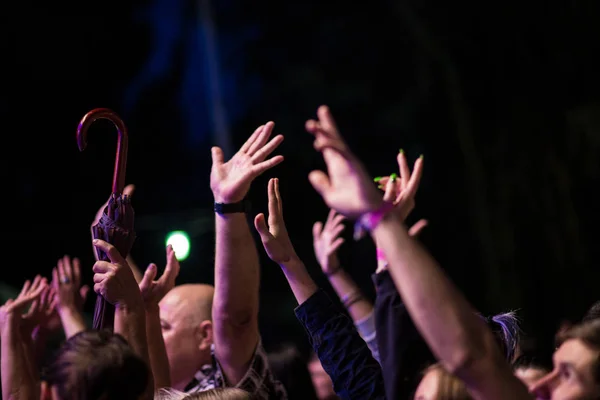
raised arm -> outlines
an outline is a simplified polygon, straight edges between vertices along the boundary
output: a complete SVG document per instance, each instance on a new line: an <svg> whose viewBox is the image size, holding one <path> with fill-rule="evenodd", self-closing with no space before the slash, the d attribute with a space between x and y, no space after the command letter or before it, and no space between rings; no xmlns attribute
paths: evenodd
<svg viewBox="0 0 600 400"><path fill-rule="evenodd" d="M76 258L72 259L67 255L58 260L57 265L52 272L52 285L56 294L57 302L56 308L59 316L67 339L86 329L85 321L82 312L85 299L90 288L87 285L81 286L81 269L79 260Z"/></svg>
<svg viewBox="0 0 600 400"><path fill-rule="evenodd" d="M299 305L295 311L297 317L307 331L311 345L318 356L324 369L332 379L336 393L343 399L384 399L383 379L379 365L372 356L370 351L347 316L338 310L324 292L319 290L307 271L303 263L297 255L291 242L284 222L281 197L279 191L279 180L275 178L269 181L268 189L269 207L268 226L263 213L255 217L255 226L260 235L265 250L271 259L281 267Z"/></svg>
<svg viewBox="0 0 600 400"><path fill-rule="evenodd" d="M259 262L256 247L247 220L243 203L254 179L268 169L283 161L282 155L266 159L284 139L280 134L269 141L274 125L272 121L256 130L241 148L229 161L225 162L222 150L216 146L212 150L211 188L214 196L216 216L215 291L213 306L213 314L215 354L229 385L234 386L245 376L256 351L259 340L258 322L259 284Z"/></svg>
<svg viewBox="0 0 600 400"><path fill-rule="evenodd" d="M147 336L146 338L146 322L145 309L141 293L132 271L125 260L114 246L102 240L95 239L93 244L107 255L110 261L96 261L93 268L94 273L94 291L98 294L103 296L107 301L115 306L115 320L114 331L125 338L135 353L150 367ZM143 399L153 399L154 385L152 372L149 367L150 372L148 382L148 386Z"/></svg>
<svg viewBox="0 0 600 400"><path fill-rule="evenodd" d="M316 222L313 227L313 246L317 260L343 305L347 310L361 336L365 340L375 359L379 360L379 353L376 339L374 309L373 304L367 299L348 273L341 267L337 252L340 246L344 243L344 239L340 235L344 229L343 221L344 215L336 214L335 210L331 210L325 223Z"/></svg>
<svg viewBox="0 0 600 400"><path fill-rule="evenodd" d="M146 313L146 331L148 343L150 364L154 379L155 390L171 387L170 372L169 364L160 322L159 309L158 305L161 299L174 287L176 279L180 270L180 265L175 255L173 248L170 244L166 249L167 257L167 263L164 272L160 278L155 280L157 273L157 267L154 263L149 265L139 285L144 302Z"/></svg>
<svg viewBox="0 0 600 400"><path fill-rule="evenodd" d="M307 130L315 135L315 148L322 151L329 173L329 177L320 171L313 171L309 176L310 181L329 206L350 218L358 218L359 228L356 233L358 237L362 231L371 230L389 262L389 269L395 284L415 324L433 352L446 368L464 381L475 399L530 399L526 388L514 377L500 352L491 332L479 318L462 294L447 277L430 255L409 235L403 224L401 215L393 211L393 204L384 203L362 165L351 152L341 137L327 107L321 107L318 111L319 121L312 120L307 122Z"/></svg>
<svg viewBox="0 0 600 400"><path fill-rule="evenodd" d="M30 359L32 351L26 347L32 342L24 340L22 329L24 324L22 313L30 303L39 299L41 295L47 288L47 284L39 284L35 290L29 291L29 287L24 287L19 297L15 300L9 299L0 309L0 359L2 390L2 398L6 400L39 400L39 382L32 373L32 369L36 369L34 360ZM25 286L30 286L28 281Z"/></svg>

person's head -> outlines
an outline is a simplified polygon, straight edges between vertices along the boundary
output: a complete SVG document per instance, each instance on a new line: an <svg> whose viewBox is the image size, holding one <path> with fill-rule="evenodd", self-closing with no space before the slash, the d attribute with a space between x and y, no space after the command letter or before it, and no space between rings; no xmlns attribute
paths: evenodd
<svg viewBox="0 0 600 400"><path fill-rule="evenodd" d="M510 363L514 361L518 355L518 351L521 331L519 325L519 321L515 312L510 312L490 316L492 317L485 318L486 323L493 333L505 359Z"/></svg>
<svg viewBox="0 0 600 400"><path fill-rule="evenodd" d="M528 388L531 387L543 377L551 371L551 365L538 357L527 355L521 355L512 365L514 375L522 381Z"/></svg>
<svg viewBox="0 0 600 400"><path fill-rule="evenodd" d="M187 393L170 388L166 389L162 388L154 399L157 400L250 400L251 398L249 393L237 388L219 388L201 392L191 393Z"/></svg>
<svg viewBox="0 0 600 400"><path fill-rule="evenodd" d="M271 370L275 378L284 385L290 400L298 399L311 400L318 399L311 379L311 375L308 369L306 358L302 356L296 347L290 344L286 344L268 354L268 359Z"/></svg>
<svg viewBox="0 0 600 400"><path fill-rule="evenodd" d="M596 301L590 308L583 317L582 322L586 322L597 319L600 319L600 301Z"/></svg>
<svg viewBox="0 0 600 400"><path fill-rule="evenodd" d="M333 383L330 377L323 368L321 363L316 354L312 353L311 357L309 358L308 367L312 382L319 400L331 400L340 398L336 394L333 387Z"/></svg>
<svg viewBox="0 0 600 400"><path fill-rule="evenodd" d="M127 343L124 338L109 331L90 331L79 332L64 343L43 374L42 390L41 399L46 400L97 400L104 399L127 400L139 398L145 390L148 383L149 371L144 361L136 355Z"/></svg>
<svg viewBox="0 0 600 400"><path fill-rule="evenodd" d="M434 364L426 369L422 379L417 388L414 396L414 400L470 400L472 399L462 381L446 371L440 364Z"/></svg>
<svg viewBox="0 0 600 400"><path fill-rule="evenodd" d="M177 389L183 389L193 378L203 365L210 364L211 360L211 346L213 342L213 332L211 318L212 305L214 290L213 286L200 284L187 284L174 287L161 301L159 305L162 332L169 361L172 386Z"/></svg>
<svg viewBox="0 0 600 400"><path fill-rule="evenodd" d="M588 322L573 326L558 334L557 341L559 345L553 356L553 370L543 377L529 389L539 399L591 399L600 397L600 320L593 320Z"/></svg>

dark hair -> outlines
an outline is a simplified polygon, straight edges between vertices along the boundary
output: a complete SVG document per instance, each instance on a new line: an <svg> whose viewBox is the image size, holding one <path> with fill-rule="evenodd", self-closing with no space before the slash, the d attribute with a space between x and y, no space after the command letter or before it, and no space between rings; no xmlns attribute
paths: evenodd
<svg viewBox="0 0 600 400"><path fill-rule="evenodd" d="M86 400L108 399L115 400L128 400L138 398L145 390L148 383L149 370L145 362L135 354L124 338L107 330L97 331L90 330L81 332L73 336L63 344L48 367L44 372L44 380L50 385L55 387L61 399Z"/></svg>
<svg viewBox="0 0 600 400"><path fill-rule="evenodd" d="M284 344L268 354L268 359L271 370L275 378L281 382L287 391L289 400L300 399L312 400L317 398L317 397L307 365L307 359L303 357L296 347L290 344Z"/></svg>
<svg viewBox="0 0 600 400"><path fill-rule="evenodd" d="M592 373L596 384L600 384L600 319L594 319L589 321L578 324L558 333L556 338L557 345L560 345L566 341L572 339L578 339L588 346L599 353L599 354L594 364Z"/></svg>
<svg viewBox="0 0 600 400"><path fill-rule="evenodd" d="M480 317L484 319L494 335L499 346L507 361L511 363L514 359L518 349L521 331L519 325L519 321L514 311L499 314L486 318L480 315Z"/></svg>
<svg viewBox="0 0 600 400"><path fill-rule="evenodd" d="M513 372L521 368L525 369L529 368L533 368L543 370L549 373L552 369L552 360L547 358L532 354L524 354L520 356L513 362L512 366Z"/></svg>
<svg viewBox="0 0 600 400"><path fill-rule="evenodd" d="M597 319L600 319L600 301L597 301L591 306L584 316L582 320L582 322L586 322Z"/></svg>

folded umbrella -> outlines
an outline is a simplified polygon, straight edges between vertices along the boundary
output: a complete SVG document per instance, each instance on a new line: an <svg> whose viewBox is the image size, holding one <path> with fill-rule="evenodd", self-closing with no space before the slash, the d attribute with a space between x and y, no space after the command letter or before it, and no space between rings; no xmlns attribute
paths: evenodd
<svg viewBox="0 0 600 400"><path fill-rule="evenodd" d="M110 121L117 127L118 139L111 195L100 219L92 228L93 239L100 239L110 243L117 248L122 257L126 258L130 251L135 240L134 223L134 211L129 197L123 194L127 159L128 141L127 129L123 121L116 113L109 109L99 108L88 112L80 121L77 131L77 143L81 152L87 147L87 131L91 124L98 119L105 119ZM113 329L115 308L99 294L96 301L93 323L94 329ZM101 250L95 249L96 260L109 261L108 257Z"/></svg>

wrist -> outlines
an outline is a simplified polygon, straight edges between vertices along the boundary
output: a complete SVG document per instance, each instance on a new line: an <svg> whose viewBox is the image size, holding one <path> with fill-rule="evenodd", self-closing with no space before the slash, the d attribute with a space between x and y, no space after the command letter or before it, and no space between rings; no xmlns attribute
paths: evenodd
<svg viewBox="0 0 600 400"><path fill-rule="evenodd" d="M74 305L70 305L72 306L65 306L57 307L57 312L59 316L62 319L64 317L75 315L79 315L80 313L79 309Z"/></svg>
<svg viewBox="0 0 600 400"><path fill-rule="evenodd" d="M382 202L378 208L371 211L365 213L359 217L355 224L354 231L354 239L357 240L361 239L367 232L372 233L388 215L393 214L394 207L393 203L389 202Z"/></svg>
<svg viewBox="0 0 600 400"><path fill-rule="evenodd" d="M158 302L152 301L148 302L145 302L144 304L146 313L151 315L155 314L159 314L159 307Z"/></svg>

